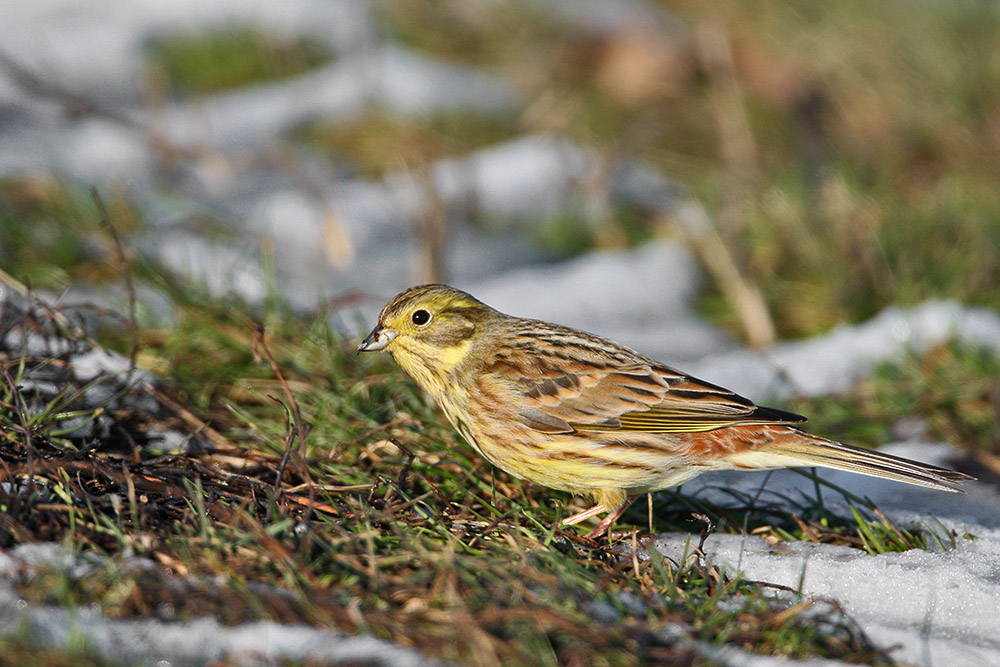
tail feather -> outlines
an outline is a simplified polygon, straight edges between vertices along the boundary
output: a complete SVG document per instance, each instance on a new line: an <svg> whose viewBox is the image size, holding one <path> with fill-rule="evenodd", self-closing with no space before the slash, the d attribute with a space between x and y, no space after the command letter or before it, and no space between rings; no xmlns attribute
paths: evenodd
<svg viewBox="0 0 1000 667"><path fill-rule="evenodd" d="M847 445L789 429L789 434L795 437L783 438L764 449L745 451L733 458L733 462L741 466L765 468L811 466L817 466L863 474L950 492L966 493L960 483L976 479L960 472L891 455Z"/></svg>

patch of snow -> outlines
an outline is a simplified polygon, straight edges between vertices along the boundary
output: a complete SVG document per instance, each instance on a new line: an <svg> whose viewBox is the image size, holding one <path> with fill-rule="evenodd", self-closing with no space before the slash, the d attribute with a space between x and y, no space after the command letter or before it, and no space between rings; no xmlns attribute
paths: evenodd
<svg viewBox="0 0 1000 667"><path fill-rule="evenodd" d="M181 232L160 234L155 245L149 250L168 268L203 284L210 294L217 297L234 294L251 302L259 302L265 298L268 292L266 278L263 274L258 255L246 248L204 239L200 235Z"/></svg>
<svg viewBox="0 0 1000 667"><path fill-rule="evenodd" d="M789 541L771 545L757 536L711 535L704 548L710 564L744 574L748 579L789 586L809 598L837 600L878 647L896 647L890 657L903 663L940 666L1000 664L1000 557L1000 489L980 482L965 483L969 495L946 493L845 472L820 470L820 476L856 495L871 500L901 527L914 522L942 535L945 529L958 533L956 549L926 551L915 550L871 556L854 548ZM745 497L756 498L758 504L779 504L794 513L793 500L816 497L813 481L785 469L772 472L742 472L710 473L684 485L683 493L724 505L746 507ZM925 443L895 443L880 450L938 465L953 465L958 453L948 445ZM677 561L690 551L691 534L658 534L654 548ZM847 517L850 508L843 496L823 488L823 504L830 510Z"/></svg>
<svg viewBox="0 0 1000 667"><path fill-rule="evenodd" d="M962 342L986 346L1000 353L1000 315L984 309L965 308L952 301L931 301L912 308L890 307L869 321L855 326L842 325L827 333L804 341L783 342L758 352L739 350L705 359L687 370L701 378L721 385L755 399L793 395L818 396L843 392L869 376L877 364L902 359L907 352L919 354L954 338Z"/></svg>
<svg viewBox="0 0 1000 667"><path fill-rule="evenodd" d="M27 356L39 357L46 356L61 356L66 354L72 349L72 345L64 338L55 336L46 336L33 331L25 332L21 327L14 327L4 337L2 347L15 351L22 351Z"/></svg>
<svg viewBox="0 0 1000 667"><path fill-rule="evenodd" d="M114 0L40 0L29 3L8 3L4 8L4 21L0 22L0 41L6 53L16 55L20 62L48 80L79 92L87 91L106 101L137 102L144 46L154 35L236 26L259 26L279 35L305 34L322 39L337 50L348 50L371 42L376 34L369 3L360 0L287 0L278 4L267 0L217 0L210 2L195 0L134 0L124 3ZM0 100L9 95L20 97L11 87L0 84ZM0 71L0 82L6 75Z"/></svg>
<svg viewBox="0 0 1000 667"><path fill-rule="evenodd" d="M129 374L129 360L118 353L100 348L94 347L86 352L73 356L72 361L73 371L79 381L88 382L102 375L117 375L123 378ZM132 369L129 379L135 384L147 386L152 386L155 382L156 378L151 372L140 369Z"/></svg>
<svg viewBox="0 0 1000 667"><path fill-rule="evenodd" d="M939 553L917 550L871 556L853 548L830 545L785 542L771 547L762 537L713 534L704 545L707 558L715 565L753 580L791 587L809 598L836 599L878 646L896 646L891 657L904 663L942 665L1000 665L1000 616L996 613L1000 592L1000 531L979 528L976 540L960 539L955 549ZM677 561L690 551L690 534L658 535L656 549Z"/></svg>
<svg viewBox="0 0 1000 667"><path fill-rule="evenodd" d="M505 82L467 67L435 60L392 46L358 50L320 68L295 77L220 93L191 102L179 102L156 114L161 129L169 140L183 146L209 146L245 149L252 147L266 148L282 135L310 119L348 119L373 106L409 114L424 114L444 109L459 108L494 113L512 108L517 96L513 88Z"/></svg>
<svg viewBox="0 0 1000 667"><path fill-rule="evenodd" d="M594 168L596 156L565 139L544 135L529 135L475 152L468 156L440 161L433 168L435 189L446 202L456 205L472 203L481 213L499 218L526 218L539 219L564 211L577 194L588 171ZM496 220L491 223L495 229L502 222Z"/></svg>

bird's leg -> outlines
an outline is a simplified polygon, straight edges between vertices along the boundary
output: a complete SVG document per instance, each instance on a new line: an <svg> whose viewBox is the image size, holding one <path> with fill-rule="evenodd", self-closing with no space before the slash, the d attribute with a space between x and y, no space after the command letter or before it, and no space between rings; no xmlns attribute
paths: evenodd
<svg viewBox="0 0 1000 667"><path fill-rule="evenodd" d="M588 509L563 519L562 524L565 525L574 525L608 510L600 503Z"/></svg>
<svg viewBox="0 0 1000 667"><path fill-rule="evenodd" d="M616 509L609 512L599 524L591 531L584 536L585 538L596 539L604 535L612 526L615 522L628 508L637 496L630 496Z"/></svg>
<svg viewBox="0 0 1000 667"><path fill-rule="evenodd" d="M584 536L587 538L594 539L605 534L615 522L633 502L636 496L631 496L626 498L615 510L609 510L604 504L599 503L588 509L566 518L561 522L565 525L574 525L608 510L607 516L591 531Z"/></svg>

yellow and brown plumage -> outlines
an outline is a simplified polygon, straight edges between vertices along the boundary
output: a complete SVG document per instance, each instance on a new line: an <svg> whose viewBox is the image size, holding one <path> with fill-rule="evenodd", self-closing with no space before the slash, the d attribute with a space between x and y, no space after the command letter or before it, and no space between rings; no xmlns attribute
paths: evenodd
<svg viewBox="0 0 1000 667"><path fill-rule="evenodd" d="M435 399L456 429L491 463L513 475L551 488L591 495L598 505L563 521L570 525L604 512L609 513L590 536L603 534L637 494L669 488L712 470L823 466L949 491L962 491L959 483L973 478L958 472L841 444L815 436L791 426L806 419L794 413L760 406L728 390L677 371L607 339L546 322L505 315L461 291L442 285L413 286L392 299L381 312L376 327L359 347L359 351L389 350L401 368Z"/></svg>

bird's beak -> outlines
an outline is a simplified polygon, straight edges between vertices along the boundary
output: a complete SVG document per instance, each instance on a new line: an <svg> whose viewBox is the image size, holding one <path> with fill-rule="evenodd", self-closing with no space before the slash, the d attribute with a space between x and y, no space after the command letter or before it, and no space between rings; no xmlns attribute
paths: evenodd
<svg viewBox="0 0 1000 667"><path fill-rule="evenodd" d="M362 342L358 348L358 352L373 351L381 350L387 347L397 336L397 332L390 329L386 329L379 323Z"/></svg>

